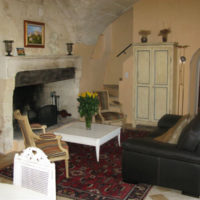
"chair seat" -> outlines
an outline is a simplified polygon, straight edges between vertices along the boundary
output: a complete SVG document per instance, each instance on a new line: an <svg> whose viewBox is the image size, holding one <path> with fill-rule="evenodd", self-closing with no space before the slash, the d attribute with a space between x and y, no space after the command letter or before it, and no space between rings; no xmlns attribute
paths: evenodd
<svg viewBox="0 0 200 200"><path fill-rule="evenodd" d="M46 125L42 125L38 123L32 123L31 126L31 128L38 128L38 129L44 126L44 127L48 127Z"/></svg>
<svg viewBox="0 0 200 200"><path fill-rule="evenodd" d="M47 133L39 135L40 138L43 139L55 139L56 137L56 135L52 133Z"/></svg>
<svg viewBox="0 0 200 200"><path fill-rule="evenodd" d="M122 113L107 111L109 112L102 112L101 114L106 121L110 120L114 121L112 120L119 120L123 118L123 114ZM98 121L96 122L101 121L100 115L98 113L95 117L95 120Z"/></svg>
<svg viewBox="0 0 200 200"><path fill-rule="evenodd" d="M64 156L67 154L59 149L57 140L36 140L35 143L37 147L43 150L46 155L47 155L49 159L52 158L63 156ZM68 150L68 144L67 146L66 142L62 141L61 142L62 147Z"/></svg>

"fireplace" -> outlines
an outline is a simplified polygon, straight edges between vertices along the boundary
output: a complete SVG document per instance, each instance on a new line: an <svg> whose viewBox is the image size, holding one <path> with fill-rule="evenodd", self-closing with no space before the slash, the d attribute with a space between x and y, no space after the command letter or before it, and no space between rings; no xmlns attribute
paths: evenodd
<svg viewBox="0 0 200 200"><path fill-rule="evenodd" d="M48 126L52 125L57 124L57 117L59 110L57 101L52 101L52 104L48 105L43 104L41 100L44 95L44 84L40 84L38 85L34 85L18 87L15 87L13 98L13 111L17 109L19 109L22 114L26 114L28 117L30 123L37 123L44 124ZM16 124L16 120L13 121L14 127L18 126ZM59 97L57 96L52 96L55 97ZM53 97L48 97L51 98Z"/></svg>
<svg viewBox="0 0 200 200"><path fill-rule="evenodd" d="M0 119L0 152L5 153L12 150L13 140L13 110L16 108L20 108L20 110L32 109L39 113L41 108L53 104L51 96L52 92L55 92L59 97L59 109L64 109L71 113L73 118L78 118L79 116L77 110L77 103L76 99L79 92L79 85L81 74L81 59L76 56L66 56L36 56L14 57L1 57L0 62ZM18 102L21 101L19 97L16 97L16 90L19 94L21 92L25 107L24 107ZM29 94L29 97L24 97L24 93L19 90L25 89L26 93L33 92L33 94ZM34 115L31 120L35 121Z"/></svg>
<svg viewBox="0 0 200 200"><path fill-rule="evenodd" d="M29 119L30 123L40 123L44 124L48 126L53 125L57 123L57 111L59 111L58 105L59 103L59 98L63 99L63 94L57 95L55 91L51 91L49 95L45 89L46 84L51 83L67 80L73 79L74 81L75 75L75 67L69 67L67 68L61 68L40 70L26 71L18 72L15 77L15 88L13 98L13 110L19 109L22 114L27 114ZM51 105L47 103L49 99L52 99ZM44 98L47 95L48 99ZM53 83L51 87L53 89Z"/></svg>
<svg viewBox="0 0 200 200"><path fill-rule="evenodd" d="M43 91L43 85L41 84L37 85L25 86L19 87L15 87L13 97L13 110L19 109L22 114L30 112L38 112L38 111L41 106L39 102L40 102L41 95ZM30 114L28 114L30 122L36 122L34 121L35 117L34 116L30 116Z"/></svg>

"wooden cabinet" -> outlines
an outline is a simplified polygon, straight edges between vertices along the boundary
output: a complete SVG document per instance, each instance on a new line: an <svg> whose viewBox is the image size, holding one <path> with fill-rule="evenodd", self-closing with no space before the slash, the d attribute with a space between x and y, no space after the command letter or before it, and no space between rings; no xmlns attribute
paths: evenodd
<svg viewBox="0 0 200 200"><path fill-rule="evenodd" d="M177 58L176 53L176 44L172 43L152 44L143 44L135 44L133 48L134 56L134 84L134 93L133 91L134 97L133 108L134 112L133 121L133 125L141 124L146 125L155 125L162 115L166 113L176 113L176 98L177 94L176 83L177 72L176 61Z"/></svg>

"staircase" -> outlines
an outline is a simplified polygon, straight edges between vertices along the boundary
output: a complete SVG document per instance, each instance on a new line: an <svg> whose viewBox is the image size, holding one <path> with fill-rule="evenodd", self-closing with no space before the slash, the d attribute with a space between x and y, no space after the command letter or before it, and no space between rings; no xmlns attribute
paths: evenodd
<svg viewBox="0 0 200 200"><path fill-rule="evenodd" d="M104 85L104 90L107 90L109 94L110 106L110 110L118 112L120 112L120 106L111 102L115 101L119 101L119 86L117 85Z"/></svg>

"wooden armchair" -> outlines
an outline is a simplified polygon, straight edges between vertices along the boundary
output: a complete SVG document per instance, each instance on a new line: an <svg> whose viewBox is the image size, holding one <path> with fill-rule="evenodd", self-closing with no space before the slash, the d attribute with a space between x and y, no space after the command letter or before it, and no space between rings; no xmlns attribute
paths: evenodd
<svg viewBox="0 0 200 200"><path fill-rule="evenodd" d="M120 102L116 101L110 101L109 95L107 90L103 90L101 91L93 91L96 92L98 95L99 101L100 103L99 107L99 111L97 115L95 117L95 121L99 123L108 124L115 124L121 122L123 128L126 121L126 115L123 114L122 109ZM110 109L111 105L120 107L119 108L119 112Z"/></svg>
<svg viewBox="0 0 200 200"><path fill-rule="evenodd" d="M20 111L16 110L15 112L14 110L14 116L17 120L23 136L24 140L25 147L35 147L39 148L47 155L49 160L53 162L63 160L65 160L66 175L67 179L69 177L68 166L69 152L67 143L63 141L61 141L61 136L57 136L51 133L47 133L39 135L37 135L33 132L29 123L28 118L26 115L21 115Z"/></svg>
<svg viewBox="0 0 200 200"><path fill-rule="evenodd" d="M30 125L32 130L42 130L43 133L46 133L46 130L47 126L46 125L42 125L38 123L33 123L31 124Z"/></svg>

